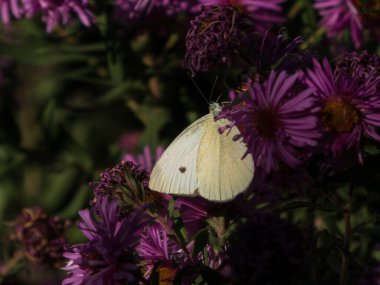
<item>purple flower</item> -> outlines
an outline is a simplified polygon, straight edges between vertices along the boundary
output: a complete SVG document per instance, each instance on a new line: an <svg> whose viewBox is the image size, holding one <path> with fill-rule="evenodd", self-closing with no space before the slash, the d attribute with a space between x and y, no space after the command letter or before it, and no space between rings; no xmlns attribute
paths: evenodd
<svg viewBox="0 0 380 285"><path fill-rule="evenodd" d="M228 64L239 55L241 47L247 43L248 37L247 31L249 27L249 19L242 13L231 6L202 6L201 13L191 21L191 26L186 36L186 52L183 65L190 70L193 76L197 73L202 72L206 72L216 67L221 64Z"/></svg>
<svg viewBox="0 0 380 285"><path fill-rule="evenodd" d="M141 168L130 161L122 161L112 168L106 170L100 174L100 181L90 183L90 185L94 190L95 197L94 204L99 197L108 196L113 199L117 199L122 207L124 212L136 207L140 206L143 201L145 201L147 179L148 175L146 171Z"/></svg>
<svg viewBox="0 0 380 285"><path fill-rule="evenodd" d="M209 217L209 212L208 212L210 208L212 203L206 199L199 197L180 197L176 199L175 205L179 210L183 224L189 236L190 237L194 236L198 231L204 228L207 224L207 220Z"/></svg>
<svg viewBox="0 0 380 285"><path fill-rule="evenodd" d="M181 12L188 12L193 13L199 11L199 4L198 0L116 0L117 11L115 11L116 17L120 18L124 15L130 19L135 19L145 15L149 14L158 9L164 11L168 15L174 15Z"/></svg>
<svg viewBox="0 0 380 285"><path fill-rule="evenodd" d="M64 221L55 216L55 217L49 216L39 208L26 208L18 216L14 224L12 238L18 241L24 249L24 254L30 261L52 266L58 266L62 265L63 257L63 252L66 241L64 234L64 229L68 226L68 221Z"/></svg>
<svg viewBox="0 0 380 285"><path fill-rule="evenodd" d="M283 10L280 5L287 0L201 0L202 4L207 5L216 5L232 6L240 10L248 13L252 18L255 24L256 30L262 33L266 32L269 29L276 25L284 23Z"/></svg>
<svg viewBox="0 0 380 285"><path fill-rule="evenodd" d="M290 284L292 280L292 275L297 272L302 264L304 255L302 234L296 227L291 224L273 216L265 215L259 215L250 219L245 223L238 226L229 239L226 255L226 265L229 270L226 270L227 275L231 278L232 284L255 284L259 285L272 284Z"/></svg>
<svg viewBox="0 0 380 285"><path fill-rule="evenodd" d="M155 154L156 155L152 156L152 152L149 146L145 146L144 149L143 154L136 156L128 153L123 156L123 160L126 161L130 161L137 165L138 165L145 169L146 171L151 172L155 163L161 156L164 150L162 146L158 146L156 149Z"/></svg>
<svg viewBox="0 0 380 285"><path fill-rule="evenodd" d="M160 275L160 284L172 283L176 274L180 267L181 263L185 262L187 258L186 254L174 240L168 236L167 232L158 224L154 224L153 226L147 227L141 237L141 240L138 246L137 250L141 258L146 261L146 277L150 277L150 276L155 265L157 266L157 270Z"/></svg>
<svg viewBox="0 0 380 285"><path fill-rule="evenodd" d="M319 24L326 29L328 37L334 37L341 34L345 30L349 30L356 48L360 48L363 38L363 27L357 7L355 5L355 1L351 0L315 0L314 7L318 10L322 18Z"/></svg>
<svg viewBox="0 0 380 285"><path fill-rule="evenodd" d="M249 56L250 56L252 63L256 68L255 81L261 81L266 78L269 73L272 69L279 71L283 70L291 74L303 69L312 62L312 53L309 49L301 50L300 46L303 42L303 37L297 37L293 39L287 39L284 34L285 29L281 29L277 34L273 34L267 31L264 36L259 35L255 42L256 46Z"/></svg>
<svg viewBox="0 0 380 285"><path fill-rule="evenodd" d="M335 157L350 149L356 151L359 162L363 163L362 153L360 149L362 136L366 136L380 142L380 137L376 131L376 127L380 127L380 97L377 90L380 78L374 69L363 78L363 69L359 67L352 71L352 74L348 74L345 69L337 68L333 74L327 59L324 59L321 65L317 60L314 60L314 69L307 72L306 83L312 88L314 95L320 107L320 117L324 132L325 137L323 141L324 147L327 153L331 153ZM357 79L364 79L364 83Z"/></svg>
<svg viewBox="0 0 380 285"><path fill-rule="evenodd" d="M360 52L346 52L336 59L335 64L336 68L334 68L340 72L345 72L351 76L355 76L361 85L367 80L368 76L372 76L373 71L375 72L375 76L380 76L380 57L375 54L371 54L366 51L362 51ZM380 90L380 83L377 88Z"/></svg>
<svg viewBox="0 0 380 285"><path fill-rule="evenodd" d="M225 108L218 118L227 118L231 123L225 126L224 130L236 125L242 133L233 139L235 140L242 138L248 148L247 152L252 153L256 166L263 169L268 173L279 168L279 163L284 163L290 167L295 168L302 162L300 149L307 146L316 146L320 133L318 129L318 120L315 114L315 100L311 95L311 89L306 89L296 90L297 85L298 74L290 75L283 71L279 73L272 71L266 81L262 83L254 83L249 89L241 104L236 105Z"/></svg>
<svg viewBox="0 0 380 285"><path fill-rule="evenodd" d="M68 25L72 18L72 14L76 14L79 18L83 25L88 27L95 21L95 17L88 7L88 0L23 0L26 13L28 17L32 17L37 14L42 13L42 20L47 24L46 28L47 32L51 32L56 26L61 25Z"/></svg>
<svg viewBox="0 0 380 285"><path fill-rule="evenodd" d="M137 284L141 274L137 265L138 259L135 249L139 241L142 229L146 226L149 221L140 209L130 213L127 216L121 217L119 208L116 200L109 200L108 197L101 197L98 201L97 219L88 209L78 212L82 220L78 223L78 227L88 240L86 243L74 245L68 248L64 255L69 260L67 264L63 269L68 271L68 277L63 281L62 285L69 284L77 285L84 284L126 284Z"/></svg>
<svg viewBox="0 0 380 285"><path fill-rule="evenodd" d="M141 236L141 240L137 250L139 252L139 256L146 262L146 276L148 279L152 275L154 270L159 273L160 280L160 284L172 284L176 277L182 270L191 268L195 269L198 265L204 265L214 267L218 266L220 264L219 259L210 248L208 245L205 245L204 252L194 253L194 242L191 242L185 245L180 245L181 241L174 239L172 235L170 236L166 230L159 224L154 224L149 227L145 228L145 232ZM196 272L193 270L189 270L182 277L181 284L193 284L193 282L196 277Z"/></svg>
<svg viewBox="0 0 380 285"><path fill-rule="evenodd" d="M20 4L19 0L0 0L0 10L1 16L0 14L3 24L5 25L9 24L11 19L11 15L18 19L19 18L23 15L23 9Z"/></svg>

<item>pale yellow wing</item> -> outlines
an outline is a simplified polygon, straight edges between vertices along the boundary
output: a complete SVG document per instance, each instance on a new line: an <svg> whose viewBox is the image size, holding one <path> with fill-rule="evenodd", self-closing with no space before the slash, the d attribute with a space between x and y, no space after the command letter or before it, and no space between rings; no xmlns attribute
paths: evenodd
<svg viewBox="0 0 380 285"><path fill-rule="evenodd" d="M219 135L218 128L221 122L215 122L211 118L211 122L206 124L206 128L200 144L197 161L198 186L200 195L210 200L222 201L232 199L237 195L247 189L253 179L254 171L254 164L252 156L249 154L243 159L241 159L247 150L246 146L241 142L237 141L233 141L233 137L239 133L238 129L234 126L228 135L227 131Z"/></svg>
<svg viewBox="0 0 380 285"><path fill-rule="evenodd" d="M194 195L198 187L197 170L196 165L200 143L206 128L212 120L212 115L208 114L200 118L184 130L170 145L163 154L154 167L151 174L149 184L150 189L169 194Z"/></svg>

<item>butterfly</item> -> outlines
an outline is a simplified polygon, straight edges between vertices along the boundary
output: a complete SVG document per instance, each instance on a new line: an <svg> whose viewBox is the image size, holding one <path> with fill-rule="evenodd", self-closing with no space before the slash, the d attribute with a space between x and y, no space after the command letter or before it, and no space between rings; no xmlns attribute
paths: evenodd
<svg viewBox="0 0 380 285"><path fill-rule="evenodd" d="M229 132L219 133L219 128L229 123L226 119L215 120L222 107L217 103L211 103L209 107L210 113L197 120L185 129L170 145L162 155L155 165L150 176L149 188L156 191L171 194L190 196L199 195L207 199L215 201L224 201L233 199L235 196L247 189L253 179L254 171L254 162L251 154L246 154L247 148L243 142L233 140L234 136L239 134L238 128L234 126Z"/></svg>

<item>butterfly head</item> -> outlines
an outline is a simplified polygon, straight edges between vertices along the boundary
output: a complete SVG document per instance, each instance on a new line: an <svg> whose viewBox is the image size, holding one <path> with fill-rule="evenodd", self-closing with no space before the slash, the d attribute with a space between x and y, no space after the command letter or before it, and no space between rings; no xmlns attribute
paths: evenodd
<svg viewBox="0 0 380 285"><path fill-rule="evenodd" d="M210 112L212 113L214 117L218 115L222 109L222 106L219 104L215 102L211 102L213 103L210 103L209 108Z"/></svg>

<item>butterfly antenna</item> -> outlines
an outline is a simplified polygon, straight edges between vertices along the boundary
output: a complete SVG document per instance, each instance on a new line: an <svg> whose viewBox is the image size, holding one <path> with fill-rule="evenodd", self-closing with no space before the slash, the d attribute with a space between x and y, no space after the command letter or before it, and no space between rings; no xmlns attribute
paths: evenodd
<svg viewBox="0 0 380 285"><path fill-rule="evenodd" d="M218 103L218 102L221 97L223 93L223 91L222 91L217 98L216 103Z"/></svg>
<svg viewBox="0 0 380 285"><path fill-rule="evenodd" d="M210 102L211 101L208 101L205 95L199 87L198 85L190 74L188 72L188 75L191 80L198 91L202 97L209 106Z"/></svg>
<svg viewBox="0 0 380 285"><path fill-rule="evenodd" d="M209 101L211 102L213 100L211 100L214 89L218 80L218 76L216 76L216 77L211 90L210 95Z"/></svg>

